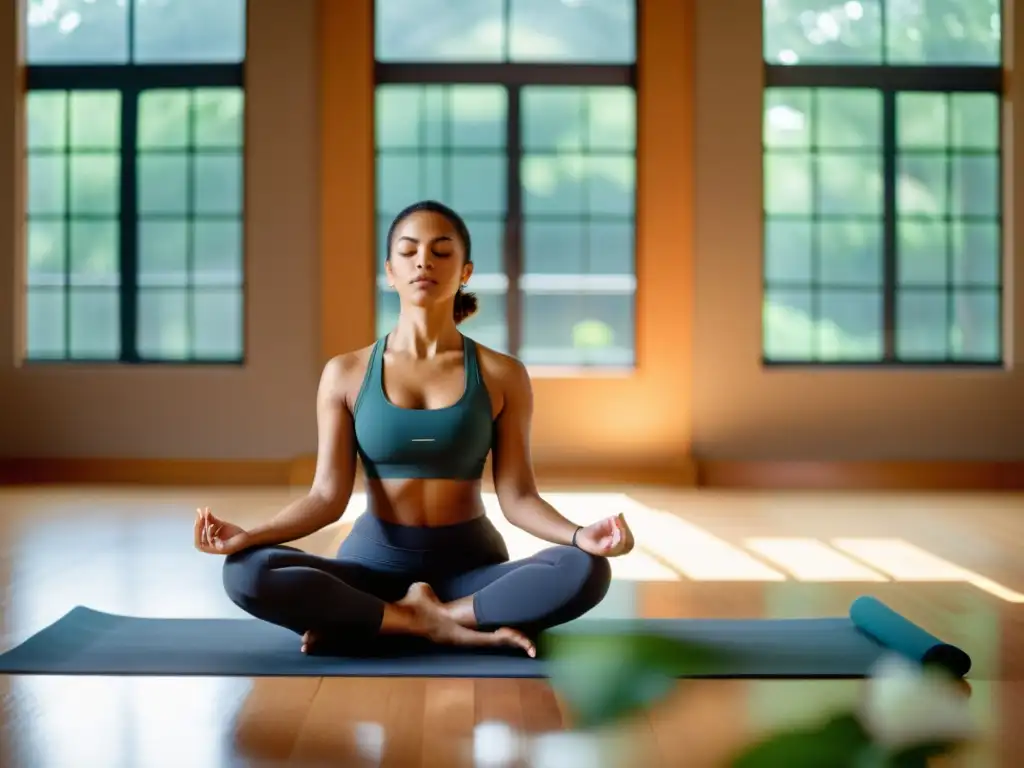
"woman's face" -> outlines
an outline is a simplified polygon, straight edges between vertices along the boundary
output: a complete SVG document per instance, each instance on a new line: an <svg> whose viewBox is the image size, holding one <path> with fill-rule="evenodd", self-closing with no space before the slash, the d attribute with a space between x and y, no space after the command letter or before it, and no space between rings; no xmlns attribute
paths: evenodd
<svg viewBox="0 0 1024 768"><path fill-rule="evenodd" d="M461 285L468 280L472 272L472 263L466 263L464 245L455 228L445 216L433 212L421 211L409 215L395 228L386 269L390 285L397 291L402 301L417 306L426 306L453 298Z"/></svg>

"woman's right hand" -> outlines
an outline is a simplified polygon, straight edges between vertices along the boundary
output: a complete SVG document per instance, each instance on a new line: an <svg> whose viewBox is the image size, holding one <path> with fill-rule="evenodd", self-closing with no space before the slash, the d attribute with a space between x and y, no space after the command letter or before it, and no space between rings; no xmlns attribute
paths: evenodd
<svg viewBox="0 0 1024 768"><path fill-rule="evenodd" d="M227 555L241 550L250 545L250 534L237 525L218 519L206 507L197 510L194 528L194 545L200 551L206 553Z"/></svg>

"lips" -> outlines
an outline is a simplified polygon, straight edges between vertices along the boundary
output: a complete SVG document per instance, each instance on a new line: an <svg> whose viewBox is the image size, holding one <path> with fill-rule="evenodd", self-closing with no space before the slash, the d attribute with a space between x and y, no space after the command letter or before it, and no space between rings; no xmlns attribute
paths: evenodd
<svg viewBox="0 0 1024 768"><path fill-rule="evenodd" d="M414 285L423 284L436 284L436 281L432 280L428 278L417 278L410 282Z"/></svg>

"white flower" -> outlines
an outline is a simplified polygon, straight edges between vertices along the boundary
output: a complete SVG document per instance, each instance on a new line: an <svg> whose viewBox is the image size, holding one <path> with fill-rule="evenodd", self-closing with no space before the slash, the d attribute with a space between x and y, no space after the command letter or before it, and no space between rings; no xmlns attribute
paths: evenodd
<svg viewBox="0 0 1024 768"><path fill-rule="evenodd" d="M866 730L879 745L891 751L937 742L958 742L968 740L977 734L971 716L968 699L955 683L935 672L925 669L900 657L889 656L880 660L867 683L866 694L861 711L861 720Z"/></svg>

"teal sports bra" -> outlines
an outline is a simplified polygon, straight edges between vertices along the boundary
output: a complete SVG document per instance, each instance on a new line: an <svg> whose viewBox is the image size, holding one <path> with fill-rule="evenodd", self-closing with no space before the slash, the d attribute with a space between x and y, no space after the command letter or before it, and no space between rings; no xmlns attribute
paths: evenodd
<svg viewBox="0 0 1024 768"><path fill-rule="evenodd" d="M407 409L394 405L386 396L383 384L383 361L387 340L387 335L374 344L363 382L354 407L354 426L357 451L368 479L396 478L477 480L481 479L487 456L491 449L494 430L491 400L480 371L476 343L463 335L465 385L462 397L453 406L437 409Z"/></svg>

